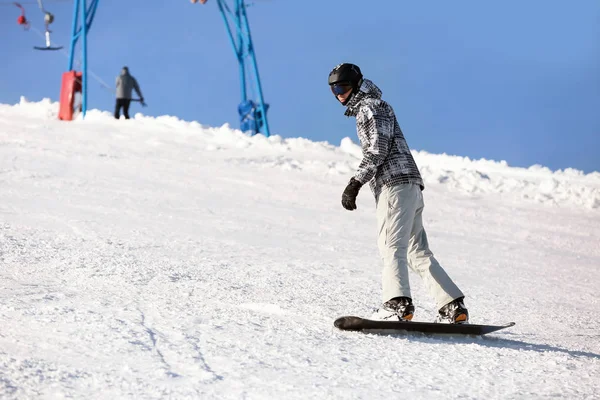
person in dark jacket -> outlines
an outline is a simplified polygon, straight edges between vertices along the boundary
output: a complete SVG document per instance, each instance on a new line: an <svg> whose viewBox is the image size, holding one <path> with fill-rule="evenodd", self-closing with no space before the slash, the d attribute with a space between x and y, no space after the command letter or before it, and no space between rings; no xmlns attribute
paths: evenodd
<svg viewBox="0 0 600 400"><path fill-rule="evenodd" d="M381 98L382 92L372 81L363 78L360 68L354 64L344 63L337 66L330 72L328 81L331 90L339 102L346 107L345 115L355 117L363 157L354 176L350 180L342 195L342 206L348 210L356 210L356 198L362 186L368 182L375 197L378 229L378 247L383 260L382 281L382 306L373 314L372 319L409 321L413 318L414 308L409 283L408 266L423 279L426 289L435 299L439 310L436 322L457 323L467 323L469 316L463 301L464 295L443 269L430 250L423 223L422 213L424 207L423 194L424 184L422 178L391 106Z"/></svg>
<svg viewBox="0 0 600 400"><path fill-rule="evenodd" d="M120 119L120 110L123 109L123 113L126 119L129 119L129 109L132 99L132 93L134 89L136 92L142 105L144 104L144 99L136 79L130 74L127 66L122 68L120 75L116 80L116 100L114 116L116 119Z"/></svg>

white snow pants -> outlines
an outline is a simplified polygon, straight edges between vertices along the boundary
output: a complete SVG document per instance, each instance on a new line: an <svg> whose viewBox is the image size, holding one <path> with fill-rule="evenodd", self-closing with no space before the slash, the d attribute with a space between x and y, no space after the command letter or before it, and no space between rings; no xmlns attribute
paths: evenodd
<svg viewBox="0 0 600 400"><path fill-rule="evenodd" d="M412 298L410 288L408 266L422 278L428 292L436 301L438 309L455 299L464 295L440 265L429 248L426 233L423 226L422 215L424 204L422 192L419 186L415 184L402 184L391 187L384 187L377 199L378 247L383 260L382 281L383 292L382 297L383 303L395 297L403 296Z"/></svg>

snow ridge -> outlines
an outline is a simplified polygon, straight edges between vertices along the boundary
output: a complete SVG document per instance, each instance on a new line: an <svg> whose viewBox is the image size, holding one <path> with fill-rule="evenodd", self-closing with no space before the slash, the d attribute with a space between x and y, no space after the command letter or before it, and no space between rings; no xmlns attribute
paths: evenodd
<svg viewBox="0 0 600 400"><path fill-rule="evenodd" d="M509 166L506 161L496 161L484 159L474 160L464 157L413 150L413 154L427 187L444 186L449 190L470 196L497 195L516 201L524 201L546 205L594 210L600 210L600 171L586 174L579 170L569 168L555 171L540 165L535 165L525 168ZM250 137L226 124L220 127L206 127L197 122L187 122L172 116L150 117L137 113L131 122L144 132L157 134L163 140L177 135L203 147L205 152L229 154L231 163L245 164L253 168L275 168L302 171L318 174L346 175L350 177L360 161L361 149L353 140L346 136L337 147L326 142L316 142L301 138L283 138L277 135L266 138L261 135ZM38 119L54 124L62 124L56 120L58 104L47 99L37 102L30 102L22 97L20 103L13 105L0 105L0 115L4 118L25 117L29 120ZM123 121L116 122L110 113L97 110L90 110L85 122L80 120L75 123L90 123L122 127ZM244 154L230 155L240 151Z"/></svg>

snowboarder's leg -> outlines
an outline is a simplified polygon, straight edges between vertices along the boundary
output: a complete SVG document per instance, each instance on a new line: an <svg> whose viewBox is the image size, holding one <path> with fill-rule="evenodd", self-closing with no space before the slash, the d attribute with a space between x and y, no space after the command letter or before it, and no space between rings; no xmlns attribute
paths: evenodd
<svg viewBox="0 0 600 400"><path fill-rule="evenodd" d="M391 187L385 187L378 197L377 202L378 242L378 247L383 260L382 281L382 299L384 303L393 298L400 297L406 297L411 298L411 294L409 281L407 253L417 205L415 193L413 187L419 190L418 186L410 184L404 184Z"/></svg>
<svg viewBox="0 0 600 400"><path fill-rule="evenodd" d="M119 119L120 117L121 99L118 99L118 97L115 101L115 108L114 115L115 119Z"/></svg>
<svg viewBox="0 0 600 400"><path fill-rule="evenodd" d="M129 119L129 108L131 103L131 99L123 99L123 111L125 118L125 119Z"/></svg>
<svg viewBox="0 0 600 400"><path fill-rule="evenodd" d="M462 292L446 273L434 256L429 247L426 233L423 226L422 215L424 205L422 192L415 184L414 186L418 189L416 194L417 198L417 206L410 239L408 255L411 268L421 276L428 291L435 299L438 309L454 300L464 296Z"/></svg>

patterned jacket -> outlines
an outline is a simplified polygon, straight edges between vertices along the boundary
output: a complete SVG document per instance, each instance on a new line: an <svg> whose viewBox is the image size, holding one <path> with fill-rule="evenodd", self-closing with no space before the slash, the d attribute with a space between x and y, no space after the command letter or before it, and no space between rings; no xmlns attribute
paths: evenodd
<svg viewBox="0 0 600 400"><path fill-rule="evenodd" d="M363 157L353 178L364 184L369 182L372 191L377 199L384 186L392 186L400 184L414 183L424 189L424 184L417 166L398 123L394 112L391 106L381 99L382 92L371 80L364 79L359 91L348 103L345 115L356 117L357 133L362 149Z"/></svg>

